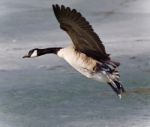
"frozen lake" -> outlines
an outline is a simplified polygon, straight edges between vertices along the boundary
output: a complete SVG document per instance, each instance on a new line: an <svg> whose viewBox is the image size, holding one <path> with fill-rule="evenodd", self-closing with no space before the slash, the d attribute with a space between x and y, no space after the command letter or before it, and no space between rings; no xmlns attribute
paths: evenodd
<svg viewBox="0 0 150 127"><path fill-rule="evenodd" d="M0 55L1 60L0 63L0 126L5 127L128 127L150 127L150 52L150 0L97 0L93 1L89 0L66 0L65 2L61 2L61 0L55 0L55 3L50 0L25 0L14 0L13 2L9 0L1 0L0 5L0 29ZM120 70L122 82L127 90L127 93L123 96L122 100L119 100L110 88L104 84L92 81L82 76L62 60L53 55L48 55L33 59L22 59L22 56L31 49L36 47L41 48L55 46L65 46L71 42L66 34L66 33L59 29L59 26L53 14L51 5L56 3L61 4L75 8L83 14L92 25L96 32L104 43L107 51L112 54L113 59L121 62Z"/></svg>

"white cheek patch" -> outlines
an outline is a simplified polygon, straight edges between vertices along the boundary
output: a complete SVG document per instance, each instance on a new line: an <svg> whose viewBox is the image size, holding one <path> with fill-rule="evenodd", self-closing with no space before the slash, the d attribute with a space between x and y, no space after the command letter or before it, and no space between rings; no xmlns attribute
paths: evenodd
<svg viewBox="0 0 150 127"><path fill-rule="evenodd" d="M63 58L63 49L62 49L58 51L57 54L59 57Z"/></svg>
<svg viewBox="0 0 150 127"><path fill-rule="evenodd" d="M37 57L37 50L34 50L34 51L30 57Z"/></svg>

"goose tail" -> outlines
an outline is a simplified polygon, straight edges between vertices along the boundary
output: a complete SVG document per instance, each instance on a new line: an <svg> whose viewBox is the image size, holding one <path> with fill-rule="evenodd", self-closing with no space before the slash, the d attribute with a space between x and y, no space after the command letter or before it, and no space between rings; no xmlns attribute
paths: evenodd
<svg viewBox="0 0 150 127"><path fill-rule="evenodd" d="M112 88L113 91L117 94L120 99L121 99L121 94L125 92L125 90L121 82L120 81L120 75L118 69L119 63L112 61L107 61L107 63L104 63L102 67L103 71L103 73L106 77L108 85Z"/></svg>

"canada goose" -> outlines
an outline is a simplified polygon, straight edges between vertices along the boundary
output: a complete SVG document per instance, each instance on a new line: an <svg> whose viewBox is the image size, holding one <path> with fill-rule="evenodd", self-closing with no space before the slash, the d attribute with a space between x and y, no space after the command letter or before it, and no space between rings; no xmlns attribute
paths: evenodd
<svg viewBox="0 0 150 127"><path fill-rule="evenodd" d="M73 45L63 48L65 47L55 47L51 48L41 49L36 48L29 51L28 55L26 55L22 58L30 58L40 56L46 54L52 53L57 55L65 60L74 68L79 72L85 76L92 79L99 81L104 82L111 86L111 87L116 94L121 98L121 93L125 92L125 91L119 79L120 77L118 70L118 68L120 64L117 62L112 61L110 57L106 52L104 46L102 42L98 36L94 31L92 27L89 23L79 12L74 9L70 9L70 8L63 5L60 6L56 4L57 5L53 5L53 10L55 15L57 19L60 24L60 28L67 32L71 39L73 43Z"/></svg>

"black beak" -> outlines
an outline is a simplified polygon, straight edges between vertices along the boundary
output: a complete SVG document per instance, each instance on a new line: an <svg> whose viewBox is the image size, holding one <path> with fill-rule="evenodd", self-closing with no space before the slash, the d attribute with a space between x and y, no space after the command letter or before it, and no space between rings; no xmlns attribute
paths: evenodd
<svg viewBox="0 0 150 127"><path fill-rule="evenodd" d="M29 55L26 55L21 58L29 58Z"/></svg>

